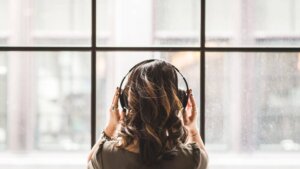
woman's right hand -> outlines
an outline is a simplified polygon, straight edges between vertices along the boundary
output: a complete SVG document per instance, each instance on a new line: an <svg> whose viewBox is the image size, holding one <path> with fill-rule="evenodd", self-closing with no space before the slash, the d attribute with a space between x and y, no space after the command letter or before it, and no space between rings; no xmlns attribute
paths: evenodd
<svg viewBox="0 0 300 169"><path fill-rule="evenodd" d="M188 94L188 102L186 107L186 111L183 114L183 119L184 125L189 132L190 133L198 132L197 129L196 118L197 120L197 108L193 94L191 89L189 89Z"/></svg>
<svg viewBox="0 0 300 169"><path fill-rule="evenodd" d="M109 119L108 123L105 128L104 130L105 134L109 136L109 137L113 137L114 134L123 118L123 112L119 111L118 105L118 101L120 96L120 92L121 92L119 88L117 86L117 88L114 95L113 99L112 104L109 110Z"/></svg>
<svg viewBox="0 0 300 169"><path fill-rule="evenodd" d="M193 142L197 144L198 145L200 149L204 150L206 158L207 158L207 154L203 141L197 128L197 108L192 92L192 90L190 89L188 94L189 94L188 104L187 104L185 113L183 113L183 119L185 128L188 130L188 138L189 142Z"/></svg>

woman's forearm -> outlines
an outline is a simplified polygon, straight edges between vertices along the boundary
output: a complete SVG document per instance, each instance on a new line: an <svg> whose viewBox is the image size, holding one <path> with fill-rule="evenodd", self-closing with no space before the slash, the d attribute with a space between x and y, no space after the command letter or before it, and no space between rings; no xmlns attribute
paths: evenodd
<svg viewBox="0 0 300 169"><path fill-rule="evenodd" d="M198 148L204 149L202 150L206 151L205 148L205 146L201 138L199 131L195 128L191 129L188 129L188 142L195 143L200 147Z"/></svg>
<svg viewBox="0 0 300 169"><path fill-rule="evenodd" d="M113 138L117 129L117 125L107 125L104 130L105 134L111 138Z"/></svg>

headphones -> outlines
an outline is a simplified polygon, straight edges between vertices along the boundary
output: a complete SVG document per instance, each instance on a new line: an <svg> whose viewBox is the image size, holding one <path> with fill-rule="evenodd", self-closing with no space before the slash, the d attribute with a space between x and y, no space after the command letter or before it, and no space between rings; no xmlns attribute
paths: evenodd
<svg viewBox="0 0 300 169"><path fill-rule="evenodd" d="M125 79L131 71L138 67L139 66L152 62L157 61L161 61L163 60L154 59L150 59L141 62L133 66L129 71L124 77L121 82L119 87L120 91L120 96L119 98L121 106L124 112L129 109L128 102L127 98L128 100L128 98L124 91L123 93L122 86ZM188 101L188 91L189 89L188 84L185 78L177 68L173 65L169 63L173 68L174 70L180 74L184 81L186 87L186 91L182 90L183 89L178 89L178 94L177 92L178 97L180 100L183 106L183 108L184 110L186 106Z"/></svg>

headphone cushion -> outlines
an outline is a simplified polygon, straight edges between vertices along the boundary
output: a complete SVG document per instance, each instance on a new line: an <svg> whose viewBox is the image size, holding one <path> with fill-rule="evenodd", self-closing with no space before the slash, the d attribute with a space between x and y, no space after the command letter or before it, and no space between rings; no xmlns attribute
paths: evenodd
<svg viewBox="0 0 300 169"><path fill-rule="evenodd" d="M181 102L183 107L185 108L187 104L188 98L186 91L181 89L178 89L178 96Z"/></svg>
<svg viewBox="0 0 300 169"><path fill-rule="evenodd" d="M126 94L122 91L121 90L120 98L119 96L121 107L124 108L128 108L128 100L126 99L128 99Z"/></svg>

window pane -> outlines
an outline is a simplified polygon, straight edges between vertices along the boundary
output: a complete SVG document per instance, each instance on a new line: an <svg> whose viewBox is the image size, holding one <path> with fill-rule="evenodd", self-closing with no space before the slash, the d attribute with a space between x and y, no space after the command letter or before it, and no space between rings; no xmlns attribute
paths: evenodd
<svg viewBox="0 0 300 169"><path fill-rule="evenodd" d="M0 22L1 20L0 25L0 31L4 31L8 29L7 28L8 20L6 16L8 4L8 0L0 0Z"/></svg>
<svg viewBox="0 0 300 169"><path fill-rule="evenodd" d="M206 88L206 136L207 146L210 156L211 168L246 168L250 169L279 167L284 169L289 168L300 168L300 163L295 163L300 156L300 119L299 113L300 105L300 53L208 53L207 58L206 71L207 75Z"/></svg>
<svg viewBox="0 0 300 169"><path fill-rule="evenodd" d="M0 149L0 159L5 159L0 161L0 168L19 168L18 164L23 161L22 168L36 168L47 169L51 164L52 168L61 169L70 167L79 169L86 165L86 160L90 144L90 80L90 53L86 52L9 52L5 53L1 53L0 76L0 98L1 102L0 113L1 118L0 123L0 145L6 149ZM3 58L6 60L4 63Z"/></svg>
<svg viewBox="0 0 300 169"><path fill-rule="evenodd" d="M6 148L7 134L7 125L6 120L7 116L6 112L7 106L6 108L6 103L7 97L6 99L7 93L6 94L7 88L7 83L6 85L7 77L7 58L5 54L4 53L0 53L0 151Z"/></svg>
<svg viewBox="0 0 300 169"><path fill-rule="evenodd" d="M193 89L193 93L199 106L200 102L200 56L199 52L102 52L98 53L97 62L97 98L98 102L97 107L97 131L98 137L107 122L108 116L108 110L111 105L111 103L115 89L119 86L122 79L132 66L143 60L154 58L159 59L163 59L171 63L177 67L187 80L189 87ZM178 76L180 89L181 88L185 89L184 83L179 74Z"/></svg>
<svg viewBox="0 0 300 169"><path fill-rule="evenodd" d="M8 10L8 0L0 0L0 46L5 44L6 42L8 27L7 8Z"/></svg>
<svg viewBox="0 0 300 169"><path fill-rule="evenodd" d="M82 45L85 46L90 45L91 12L91 4L90 0L16 0L12 1L6 0L0 0L0 46L1 44L1 38L6 38L7 42L1 45L18 46L26 46L30 45L47 46L59 46L63 45L74 46Z"/></svg>
<svg viewBox="0 0 300 169"><path fill-rule="evenodd" d="M134 0L121 1L113 0L101 0L98 4L98 33L99 31L98 45L111 46L174 46L178 45L191 46L199 46L200 42L200 0L163 0L165 1L147 0L142 1Z"/></svg>
<svg viewBox="0 0 300 169"><path fill-rule="evenodd" d="M299 13L300 6L300 2L296 0L251 0L247 1L243 0L209 0L207 3L207 35L206 33L207 46L300 46L300 11Z"/></svg>

